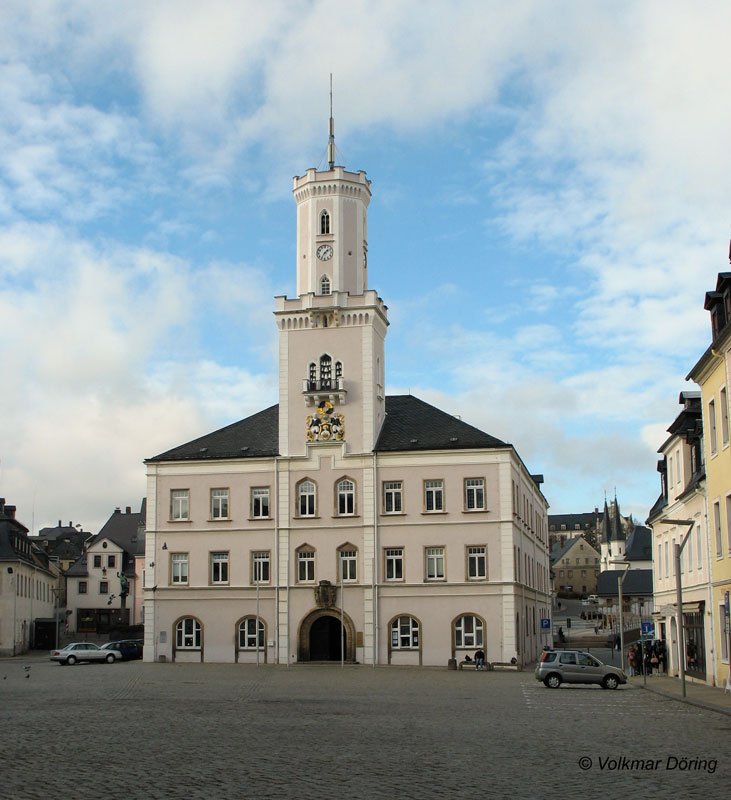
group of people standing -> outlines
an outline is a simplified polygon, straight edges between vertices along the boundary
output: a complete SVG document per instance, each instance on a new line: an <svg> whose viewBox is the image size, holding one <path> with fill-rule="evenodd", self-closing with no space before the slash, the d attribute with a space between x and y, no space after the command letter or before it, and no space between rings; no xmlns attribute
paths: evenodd
<svg viewBox="0 0 731 800"><path fill-rule="evenodd" d="M645 674L649 676L654 674L656 675L665 674L667 670L667 655L664 643L661 639L654 641L646 641L642 643L631 644L627 651L627 659L630 676Z"/></svg>

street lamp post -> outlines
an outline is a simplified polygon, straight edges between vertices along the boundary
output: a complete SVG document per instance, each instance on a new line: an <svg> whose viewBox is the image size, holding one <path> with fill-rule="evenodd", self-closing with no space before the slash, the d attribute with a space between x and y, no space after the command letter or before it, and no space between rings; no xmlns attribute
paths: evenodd
<svg viewBox="0 0 731 800"><path fill-rule="evenodd" d="M666 519L661 522L670 525L687 525L688 529L679 545L676 541L673 547L676 590L676 619L678 642L678 663L682 688L682 696L686 698L685 652L683 619L682 602L682 586L680 566L682 552L692 531L695 521L686 519L682 520Z"/></svg>
<svg viewBox="0 0 731 800"><path fill-rule="evenodd" d="M623 583L629 572L630 563L627 563L625 570L618 581L619 620L620 636L620 669L624 669L624 626L623 603Z"/></svg>

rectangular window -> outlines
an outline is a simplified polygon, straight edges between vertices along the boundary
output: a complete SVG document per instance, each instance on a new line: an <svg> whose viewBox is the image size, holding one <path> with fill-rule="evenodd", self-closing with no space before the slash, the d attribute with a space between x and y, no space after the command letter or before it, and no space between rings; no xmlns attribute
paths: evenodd
<svg viewBox="0 0 731 800"><path fill-rule="evenodd" d="M253 573L253 583L269 583L270 579L270 553L267 551L261 551L252 553Z"/></svg>
<svg viewBox="0 0 731 800"><path fill-rule="evenodd" d="M385 550L385 572L387 581L400 581L404 579L403 564L403 548L391 548Z"/></svg>
<svg viewBox="0 0 731 800"><path fill-rule="evenodd" d="M316 510L316 493L315 484L311 481L302 481L298 488L299 512L299 517L314 517Z"/></svg>
<svg viewBox="0 0 731 800"><path fill-rule="evenodd" d="M710 450L711 454L715 454L717 451L717 436L716 421L715 400L711 399L708 404L708 414L710 445Z"/></svg>
<svg viewBox="0 0 731 800"><path fill-rule="evenodd" d="M229 580L229 552L216 552L211 554L211 584L228 584Z"/></svg>
<svg viewBox="0 0 731 800"><path fill-rule="evenodd" d="M225 519L229 518L229 489L211 489L211 520Z"/></svg>
<svg viewBox="0 0 731 800"><path fill-rule="evenodd" d="M171 553L171 584L188 584L188 553Z"/></svg>
<svg viewBox="0 0 731 800"><path fill-rule="evenodd" d="M388 481L383 483L383 506L385 514L397 514L402 513L403 508L402 499L402 481Z"/></svg>
<svg viewBox="0 0 731 800"><path fill-rule="evenodd" d="M108 555L107 562L107 566L110 568L115 568L116 566L116 556L114 555Z"/></svg>
<svg viewBox="0 0 731 800"><path fill-rule="evenodd" d="M723 602L719 608L719 622L720 630L721 652L721 660L728 663L729 659L728 641L730 620L726 613L725 605Z"/></svg>
<svg viewBox="0 0 731 800"><path fill-rule="evenodd" d="M101 568L102 564L102 559L101 555L94 555L93 558L93 566L96 568Z"/></svg>
<svg viewBox="0 0 731 800"><path fill-rule="evenodd" d="M99 586L99 594L104 594L104 595L109 593L109 586L108 581L100 581Z"/></svg>
<svg viewBox="0 0 731 800"><path fill-rule="evenodd" d="M339 552L340 564L340 576L342 581L349 581L353 582L357 580L357 550L342 550Z"/></svg>
<svg viewBox="0 0 731 800"><path fill-rule="evenodd" d="M87 592L88 586L87 581L79 581L78 586L78 593L81 594L87 594Z"/></svg>
<svg viewBox="0 0 731 800"><path fill-rule="evenodd" d="M443 498L443 480L428 480L424 481L425 503L425 510L428 512L442 512L444 507Z"/></svg>
<svg viewBox="0 0 731 800"><path fill-rule="evenodd" d="M426 548L426 580L444 580L445 576L445 555L443 547Z"/></svg>
<svg viewBox="0 0 731 800"><path fill-rule="evenodd" d="M189 490L184 489L178 490L171 490L171 520L189 520Z"/></svg>
<svg viewBox="0 0 731 800"><path fill-rule="evenodd" d="M484 479L480 478L465 479L464 485L465 487L465 510L470 511L485 510Z"/></svg>
<svg viewBox="0 0 731 800"><path fill-rule="evenodd" d="M270 492L269 487L256 487L251 489L251 496L252 518L257 519L266 519L270 517Z"/></svg>
<svg viewBox="0 0 731 800"><path fill-rule="evenodd" d="M298 582L310 582L315 580L315 552L307 550L308 551L299 551L297 555L298 571Z"/></svg>
<svg viewBox="0 0 731 800"><path fill-rule="evenodd" d="M726 388L725 387L720 390L720 405L721 421L722 443L724 447L729 444L729 420L727 394Z"/></svg>
<svg viewBox="0 0 731 800"><path fill-rule="evenodd" d="M693 568L693 539L691 534L688 540L687 545L683 552L683 555L686 561L689 573Z"/></svg>
<svg viewBox="0 0 731 800"><path fill-rule="evenodd" d="M337 483L337 513L341 516L351 516L355 514L355 486L354 482L348 479L344 479Z"/></svg>
<svg viewBox="0 0 731 800"><path fill-rule="evenodd" d="M697 529L697 537L696 541L697 547L696 546L697 562L697 567L699 570L702 569L702 539L700 525Z"/></svg>
<svg viewBox="0 0 731 800"><path fill-rule="evenodd" d="M721 523L720 504L717 500L713 505L713 519L715 535L716 549L716 553L717 557L721 558L723 553L722 548L722 530Z"/></svg>
<svg viewBox="0 0 731 800"><path fill-rule="evenodd" d="M469 546L467 549L468 573L468 579L473 580L486 579L486 546Z"/></svg>

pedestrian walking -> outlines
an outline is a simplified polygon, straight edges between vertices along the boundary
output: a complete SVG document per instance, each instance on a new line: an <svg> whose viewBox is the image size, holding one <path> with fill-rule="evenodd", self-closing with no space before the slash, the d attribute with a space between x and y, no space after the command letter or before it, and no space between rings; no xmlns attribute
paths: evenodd
<svg viewBox="0 0 731 800"><path fill-rule="evenodd" d="M630 645L627 652L627 658L629 670L629 676L634 677L636 673L635 668L636 654L635 645Z"/></svg>

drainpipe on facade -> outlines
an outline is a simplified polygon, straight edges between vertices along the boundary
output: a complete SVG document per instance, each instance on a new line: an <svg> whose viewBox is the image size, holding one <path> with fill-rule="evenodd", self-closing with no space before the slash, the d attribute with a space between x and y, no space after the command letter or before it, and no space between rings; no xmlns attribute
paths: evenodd
<svg viewBox="0 0 731 800"><path fill-rule="evenodd" d="M716 612L713 595L711 551L708 506L708 497L707 490L704 494L704 504L705 526L706 533L705 537L706 549L706 559L707 585L711 619L711 630L710 634L711 652L712 678L712 686L716 686L716 672L717 666L715 642L715 628Z"/></svg>
<svg viewBox="0 0 731 800"><path fill-rule="evenodd" d="M374 549L372 569L373 635L374 639L373 648L373 668L375 669L378 659L379 626L378 589L378 577L377 573L379 558L378 526L379 512L379 499L378 470L377 454L373 452L374 500Z"/></svg>
<svg viewBox="0 0 731 800"><path fill-rule="evenodd" d="M275 472L275 489L273 501L274 515L274 527L273 531L274 537L275 570L275 598L274 609L275 615L274 619L275 647L275 663L280 663L279 613L279 503L279 469L280 457L276 455L274 460ZM289 656L287 660L289 663Z"/></svg>

